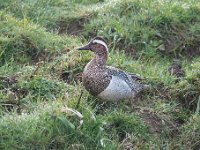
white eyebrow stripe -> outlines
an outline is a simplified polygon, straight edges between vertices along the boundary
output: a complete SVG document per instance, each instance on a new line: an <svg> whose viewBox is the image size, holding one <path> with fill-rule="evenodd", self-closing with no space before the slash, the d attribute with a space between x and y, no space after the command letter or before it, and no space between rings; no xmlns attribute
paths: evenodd
<svg viewBox="0 0 200 150"><path fill-rule="evenodd" d="M108 48L107 45L104 41L100 40L97 40L97 39L93 41L93 43L97 43L102 45L105 46L105 47L108 52Z"/></svg>

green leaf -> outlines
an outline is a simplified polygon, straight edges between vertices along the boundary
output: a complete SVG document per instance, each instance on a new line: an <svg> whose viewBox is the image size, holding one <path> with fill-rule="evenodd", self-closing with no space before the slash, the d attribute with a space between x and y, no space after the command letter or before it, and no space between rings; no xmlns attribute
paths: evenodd
<svg viewBox="0 0 200 150"><path fill-rule="evenodd" d="M62 117L58 117L58 119L62 122L63 126L64 124L67 129L69 127L74 130L75 129L75 125L73 124L63 116Z"/></svg>

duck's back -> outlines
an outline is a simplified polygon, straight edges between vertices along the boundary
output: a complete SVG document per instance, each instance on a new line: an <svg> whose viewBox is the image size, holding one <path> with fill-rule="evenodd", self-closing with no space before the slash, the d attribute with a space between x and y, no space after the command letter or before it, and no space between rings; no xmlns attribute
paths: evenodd
<svg viewBox="0 0 200 150"><path fill-rule="evenodd" d="M118 76L116 76L112 75L112 77L108 86L99 94L96 96L104 100L109 100L118 101L124 99L128 99L132 98L133 94L132 90L131 89L127 83L122 79Z"/></svg>
<svg viewBox="0 0 200 150"><path fill-rule="evenodd" d="M107 66L107 70L108 74L112 76L112 78L107 88L97 96L101 98L102 99L111 100L115 100L130 99L134 98L137 93L141 91L144 87L145 86L137 82L137 80L135 80L127 73L119 69L113 67Z"/></svg>
<svg viewBox="0 0 200 150"><path fill-rule="evenodd" d="M112 75L112 76L116 76L120 78L121 79L126 82L131 89L132 91L137 92L143 89L144 85L143 85L138 82L139 78L139 76L135 75L136 74L132 75L119 69L109 66L107 66L108 73Z"/></svg>

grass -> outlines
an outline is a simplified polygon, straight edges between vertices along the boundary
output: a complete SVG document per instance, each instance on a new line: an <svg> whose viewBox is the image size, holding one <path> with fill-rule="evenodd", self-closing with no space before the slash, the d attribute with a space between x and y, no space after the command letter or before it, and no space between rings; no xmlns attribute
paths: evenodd
<svg viewBox="0 0 200 150"><path fill-rule="evenodd" d="M90 21L90 24L85 25L87 30L95 32L94 34L102 35L108 39L112 43L116 46L125 50L126 51L134 53L138 57L137 55L144 55L149 58L149 57L154 59L158 55L160 51L165 54L171 55L174 57L180 57L185 54L187 55L191 48L195 49L195 44L198 40L198 34L193 34L198 32L199 13L198 2L191 3L186 1L178 1L174 0L169 2L167 1L151 1L127 0L122 2L118 2L115 7L111 6L107 10L100 12L96 18Z"/></svg>
<svg viewBox="0 0 200 150"><path fill-rule="evenodd" d="M199 2L186 0L182 1L174 0L170 1L136 0L127 0L123 1L117 0L110 1L92 0L76 0L70 1L66 0L46 1L38 0L34 1L28 0L0 1L0 119L0 149L110 149L199 149L200 145L200 117L199 112L200 96L200 56L198 44L200 34L199 30L200 14ZM105 36L110 49L108 64L130 72L140 74L146 84L150 85L150 89L144 93L132 103L125 101L118 103L102 103L85 91L81 83L81 72L93 56L92 52L79 52L74 49L86 42L95 35ZM174 58L178 59L185 73L184 77L179 78L169 73L168 69ZM62 112L67 107L79 111L83 116L83 123L80 127L81 117L72 112ZM81 92L83 92L81 99L80 106L76 108Z"/></svg>

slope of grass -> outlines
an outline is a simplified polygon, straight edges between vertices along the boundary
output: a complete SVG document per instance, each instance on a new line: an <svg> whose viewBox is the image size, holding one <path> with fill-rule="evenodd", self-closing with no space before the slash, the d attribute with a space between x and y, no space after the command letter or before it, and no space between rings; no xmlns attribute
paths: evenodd
<svg viewBox="0 0 200 150"><path fill-rule="evenodd" d="M33 1L29 0L24 1L22 0L15 0L11 2L12 1L4 1L2 0L2 2L0 2L0 8L5 8L6 12L12 13L15 17L23 19L24 18L30 20L35 23L45 27L49 30L57 30L60 32L68 33L70 29L69 28L75 24L71 24L69 23L77 21L78 27L82 27L84 23L90 16L87 15L92 15L93 9L89 10L88 7L93 7L91 6L96 4L97 5L104 1L102 0L89 0L91 1L85 0L55 0L57 1L47 0L42 1L40 0ZM81 20L81 22L78 21Z"/></svg>
<svg viewBox="0 0 200 150"><path fill-rule="evenodd" d="M176 57L181 57L185 55L193 57L197 53L199 54L198 44L199 38L199 23L200 19L199 2L197 1L190 2L188 1L157 1L147 0L143 1L137 0L125 0L112 5L104 11L99 12L97 16L86 25L86 36L88 36L88 31L93 32L96 34L101 35L107 38L113 45L117 46L126 51L131 52L138 57L137 55L143 55L154 59L159 54L169 54Z"/></svg>
<svg viewBox="0 0 200 150"><path fill-rule="evenodd" d="M1 46L1 56L0 54L1 63L9 62L11 59L15 61L21 62L23 63L33 61L38 61L38 57L42 55L45 57L50 54L65 50L66 48L70 49L72 44L75 40L72 41L70 37L61 37L56 34L52 34L52 33L46 31L46 29L34 24L26 18L22 19L17 19L8 14L1 10L0 14L1 18L0 21L1 21L0 25L1 29L0 30L1 36L0 40Z"/></svg>
<svg viewBox="0 0 200 150"><path fill-rule="evenodd" d="M0 0L0 119L0 149L110 149L200 149L200 128L199 124L200 112L200 55L198 46L199 38L200 9L198 1L180 1L128 0L123 1L117 0L108 1L94 0L54 0L38 0L34 1L30 0L20 1L22 0L6 1ZM84 43L96 34L104 36L108 40L110 51L108 64L130 72L140 74L144 82L150 86L149 90L143 93L133 102L124 101L117 104L113 103L103 103L85 91L81 83L81 73L84 67L93 56L92 52L79 52L74 49ZM174 58L178 58L186 76L180 77L170 74L168 70ZM76 105L81 98L79 107ZM76 112L80 112L82 116Z"/></svg>

